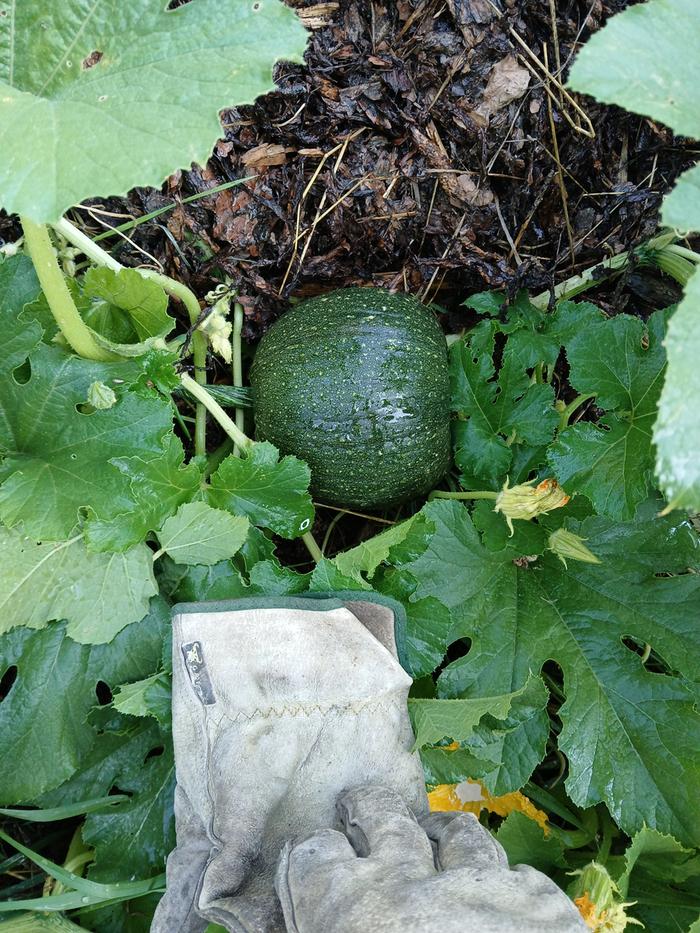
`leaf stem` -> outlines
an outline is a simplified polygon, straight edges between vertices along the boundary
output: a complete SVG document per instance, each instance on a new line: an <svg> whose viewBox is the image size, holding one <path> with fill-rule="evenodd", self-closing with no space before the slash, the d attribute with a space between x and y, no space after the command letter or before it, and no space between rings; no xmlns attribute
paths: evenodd
<svg viewBox="0 0 700 933"><path fill-rule="evenodd" d="M487 499L496 500L499 494L498 492L485 490L481 491L467 491L451 492L439 490L433 490L427 498L430 500L437 498L460 500L466 500Z"/></svg>
<svg viewBox="0 0 700 933"><path fill-rule="evenodd" d="M184 388L202 404L238 447L245 451L252 447L252 440L245 435L214 398L209 394L207 390L184 372L181 376L181 382Z"/></svg>
<svg viewBox="0 0 700 933"><path fill-rule="evenodd" d="M580 394L561 410L560 420L558 429L560 433L562 431L569 425L569 421L573 413L583 404L590 399L595 397L597 393L590 393L586 394Z"/></svg>
<svg viewBox="0 0 700 933"><path fill-rule="evenodd" d="M232 337L232 379L234 387L243 387L242 355L242 341L241 336L244 317L243 307L238 301L234 305ZM235 412L235 423L242 432L244 428L244 412L242 408L236 407ZM238 447L235 444L233 452L236 456L240 455Z"/></svg>
<svg viewBox="0 0 700 933"><path fill-rule="evenodd" d="M33 264L50 309L64 337L74 351L83 358L100 361L114 360L114 356L97 344L90 330L81 318L61 270L46 225L38 224L26 217L22 217L21 221L24 233L25 246Z"/></svg>
<svg viewBox="0 0 700 933"><path fill-rule="evenodd" d="M195 374L196 381L201 384L206 383L206 364L207 342L205 334L196 328L202 311L198 299L186 285L153 270L136 269L143 277L156 281L167 294L180 300L186 308L193 331L192 339ZM79 248L93 262L117 272L125 267L64 217L53 226L64 238ZM206 408L199 404L196 409L195 428L195 454L200 455L206 454Z"/></svg>

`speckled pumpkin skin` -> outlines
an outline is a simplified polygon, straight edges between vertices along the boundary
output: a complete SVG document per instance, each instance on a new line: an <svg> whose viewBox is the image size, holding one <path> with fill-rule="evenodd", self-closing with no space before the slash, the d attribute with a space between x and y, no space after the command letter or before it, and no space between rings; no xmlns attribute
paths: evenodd
<svg viewBox="0 0 700 933"><path fill-rule="evenodd" d="M450 461L450 403L447 349L444 335L431 312L412 296L395 294L376 288L347 288L303 302L278 319L260 342L250 374L254 392L257 436L276 445L285 454L294 454L311 465L313 494L320 501L354 509L377 510L426 493L444 476Z"/></svg>

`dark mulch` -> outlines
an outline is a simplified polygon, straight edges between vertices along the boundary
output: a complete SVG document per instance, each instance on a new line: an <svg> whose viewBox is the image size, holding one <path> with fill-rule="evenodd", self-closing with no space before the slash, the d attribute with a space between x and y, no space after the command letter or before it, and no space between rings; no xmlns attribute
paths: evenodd
<svg viewBox="0 0 700 933"><path fill-rule="evenodd" d="M291 0L312 30L305 65L283 64L277 68L277 90L249 106L223 113L224 136L207 167L175 175L161 192L148 189L133 192L125 208L136 216L225 181L256 174L246 185L185 205L140 228L133 240L202 295L225 273L235 281L247 313L246 336L252 339L287 306L288 299L351 284L375 284L414 292L454 312L467 294L487 288L541 290L577 271L653 235L661 198L680 171L694 161L684 146L659 124L581 99L580 104L596 132L592 140L571 125L586 121L554 86L551 120L546 90L524 45L557 72L556 36L563 73L588 34L626 5L625 0L557 0L556 30L551 21L549 0L350 0L325 3ZM654 286L637 275L619 303ZM570 223L567 231L555 145L562 165ZM144 256L126 245L119 256L126 263L144 262ZM124 201L108 205L124 211Z"/></svg>

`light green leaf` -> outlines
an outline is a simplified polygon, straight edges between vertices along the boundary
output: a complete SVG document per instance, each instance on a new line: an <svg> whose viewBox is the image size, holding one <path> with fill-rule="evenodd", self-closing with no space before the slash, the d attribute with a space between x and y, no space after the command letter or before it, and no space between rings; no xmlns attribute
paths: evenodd
<svg viewBox="0 0 700 933"><path fill-rule="evenodd" d="M250 595L281 596L303 592L308 589L309 575L298 573L287 567L281 566L277 560L260 561L252 567L250 573Z"/></svg>
<svg viewBox="0 0 700 933"><path fill-rule="evenodd" d="M116 710L124 714L137 717L144 717L153 716L162 726L168 726L170 722L171 706L171 683L170 676L166 673L161 671L136 682L122 685L113 693L113 705Z"/></svg>
<svg viewBox="0 0 700 933"><path fill-rule="evenodd" d="M169 629L169 607L161 600L155 599L143 620L122 630L109 645L90 646L80 645L67 636L65 623L58 623L35 632L21 627L0 637L0 678L8 670L16 668L16 677L0 706L0 746L4 749L0 761L0 797L3 804L24 803L61 784L82 767L98 735L87 722L88 713L97 703L96 688L99 681L114 689L120 683L145 677L159 668L165 634ZM110 791L112 784L92 785L88 783L71 800L80 801ZM46 806L64 805L69 800L60 794Z"/></svg>
<svg viewBox="0 0 700 933"><path fill-rule="evenodd" d="M480 780L495 796L521 789L544 756L550 731L550 723L546 708L549 698L548 691L539 677L531 677L515 698L508 716L501 720L494 715L486 715L477 726L467 742L462 743L462 748L451 753L438 748L425 750L422 754L423 761L433 773L439 770L440 778L436 783L458 783L468 778ZM449 681L438 680L438 696L450 698Z"/></svg>
<svg viewBox="0 0 700 933"><path fill-rule="evenodd" d="M512 706L525 691L529 690L529 679L520 690L507 694L466 699L408 699L409 710L415 733L415 744L416 748L435 744L444 739L461 742L469 739L482 717L488 714L495 719L504 720L509 714Z"/></svg>
<svg viewBox="0 0 700 933"><path fill-rule="evenodd" d="M330 592L344 590L372 590L371 586L363 579L359 573L348 576L342 573L334 561L323 557L313 569L308 590L316 592Z"/></svg>
<svg viewBox="0 0 700 933"><path fill-rule="evenodd" d="M88 270L83 280L83 295L90 302L83 314L84 321L90 326L97 343L104 348L123 357L133 357L140 356L153 346L164 347L163 339L173 328L176 322L167 314L168 296L157 283L144 277L136 270L127 268L116 272L105 267L93 267Z"/></svg>
<svg viewBox="0 0 700 933"><path fill-rule="evenodd" d="M220 109L250 102L272 87L272 65L280 58L300 60L307 36L293 12L276 0L228 0L223 10L219 0L196 0L169 11L161 0L64 0L59 4L43 0L33 3L12 4L0 20L0 136L4 156L0 168L0 202L9 211L27 215L40 222L56 222L67 208L89 197L125 194L132 186L159 186L167 175L194 162L204 165L221 131L218 116Z"/></svg>
<svg viewBox="0 0 700 933"><path fill-rule="evenodd" d="M372 537L353 548L335 555L334 560L337 567L341 574L351 578L365 573L370 580L378 566L388 558L392 548L405 540L411 529L412 519L391 526L386 530Z"/></svg>
<svg viewBox="0 0 700 933"><path fill-rule="evenodd" d="M695 0L651 0L630 7L607 21L605 28L591 36L577 57L571 70L569 85L573 90L591 95L604 102L614 104L664 123L680 135L700 138L700 64L697 54L697 44L700 39L700 8Z"/></svg>
<svg viewBox="0 0 700 933"><path fill-rule="evenodd" d="M505 850L511 867L520 864L526 864L550 876L558 869L566 868L565 848L559 838L551 833L546 836L541 826L522 812L514 811L507 816L496 833L496 838Z"/></svg>
<svg viewBox="0 0 700 933"><path fill-rule="evenodd" d="M0 451L6 455L0 470L0 517L8 526L22 522L26 531L40 539L57 540L70 535L78 522L80 509L89 507L99 516L132 510L135 506L130 494L128 479L109 463L112 457L140 456L149 459L162 455L162 441L172 424L172 410L168 402L155 396L126 391L122 380L133 364L104 364L83 360L42 344L31 355L31 375L28 382L21 384L11 377L0 380L0 408L5 413L0 422ZM89 387L96 380L113 388L120 399L111 409L84 414L78 407L86 403Z"/></svg>
<svg viewBox="0 0 700 933"><path fill-rule="evenodd" d="M669 361L668 371L658 407L658 418L654 427L654 439L657 449L657 470L660 486L672 507L700 510L700 420L698 416L698 401L700 397L700 329L697 325L698 309L700 305L700 274L696 272L687 284L685 296L669 323L665 343Z"/></svg>
<svg viewBox="0 0 700 933"><path fill-rule="evenodd" d="M674 837L644 826L633 838L625 853L625 869L617 881L623 896L627 896L631 875L637 870L669 883L683 883L691 877L700 876L700 856L696 852L681 845Z"/></svg>
<svg viewBox="0 0 700 933"><path fill-rule="evenodd" d="M108 642L126 626L143 618L148 609L149 600L157 591L152 568L152 554L145 545L139 545L121 554L89 554L80 535L61 542L37 541L24 536L19 530L0 527L0 633L16 627L43 628L50 620L67 620L67 632L74 640L83 644L99 644Z"/></svg>
<svg viewBox="0 0 700 933"><path fill-rule="evenodd" d="M666 365L664 346L665 312L655 312L645 326L641 320L623 314L607 321L601 315L597 324L586 327L566 345L570 368L570 382L579 393L596 393L596 405L609 412L598 424L580 423L564 430L548 453L549 463L557 479L569 494L581 492L590 499L598 513L620 520L633 518L636 509L649 495L653 477L652 426L655 419Z"/></svg>
<svg viewBox="0 0 700 933"><path fill-rule="evenodd" d="M255 443L245 458L230 456L225 459L211 478L211 486L208 493L209 501L214 507L228 510L237 515L246 515L254 525L266 527L285 538L293 538L303 535L311 526L315 514L309 492L310 470L304 462L292 456L285 456L280 460L278 451L271 443Z"/></svg>
<svg viewBox="0 0 700 933"><path fill-rule="evenodd" d="M161 547L176 563L191 564L213 564L230 557L239 550L247 535L250 521L245 517L232 515L228 512L213 508L202 502L191 502L181 505L176 514L166 520L158 534Z"/></svg>
<svg viewBox="0 0 700 933"><path fill-rule="evenodd" d="M0 373L4 376L22 363L41 340L42 330L37 322L21 320L20 315L25 304L34 300L39 292L39 285L31 261L21 253L0 261L0 328L2 332L3 352L0 361Z"/></svg>
<svg viewBox="0 0 700 933"><path fill-rule="evenodd" d="M700 165L695 165L694 167L682 174L676 182L674 187L664 199L661 212L661 219L663 224L683 232L700 230Z"/></svg>
<svg viewBox="0 0 700 933"><path fill-rule="evenodd" d="M624 525L599 517L567 523L602 560L600 565L571 562L567 571L554 555L546 553L533 563L517 566L507 549L496 553L485 549L465 507L455 502L433 501L421 513L434 528L422 553L399 568L417 582L410 601L432 597L450 607L456 620L451 638L470 638L470 651L444 668L438 685L444 696L477 700L509 693L518 688L550 658L562 668L566 700L559 712L563 725L558 742L570 765L565 787L574 803L585 808L604 800L620 827L631 833L645 825L675 835L684 844L697 843L699 834L693 806L700 793L700 767L697 756L700 728L691 681L700 663L697 617L700 610L700 578L686 569L697 566L697 539L688 524L657 518L658 504L652 501L639 510L635 522ZM669 667L665 674L650 672L624 641L625 637L651 646Z"/></svg>

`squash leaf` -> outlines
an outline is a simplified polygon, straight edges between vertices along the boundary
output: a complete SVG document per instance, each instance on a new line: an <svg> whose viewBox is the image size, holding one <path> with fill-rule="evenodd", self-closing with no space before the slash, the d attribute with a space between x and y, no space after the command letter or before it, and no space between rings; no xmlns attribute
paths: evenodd
<svg viewBox="0 0 700 933"><path fill-rule="evenodd" d="M221 131L217 113L223 108L250 102L272 87L272 67L279 58L300 60L307 36L296 15L279 0L228 0L223 9L220 0L195 0L170 11L162 0L64 0L10 4L0 21L0 135L4 155L0 167L0 202L7 211L24 214L39 222L56 222L69 207L89 197L123 194L135 185L158 187L167 175L194 162L204 165Z"/></svg>
<svg viewBox="0 0 700 933"><path fill-rule="evenodd" d="M162 441L173 425L171 404L152 393L129 392L123 384L126 377L133 383L138 374L137 363L107 364L83 360L42 344L31 354L31 377L24 383L11 376L0 381L0 407L5 412L0 425L0 451L6 456L0 468L0 518L10 526L22 521L26 533L39 539L60 540L71 535L79 520L79 509L90 508L98 515L133 510L128 480L109 462L112 457L141 457L148 460L162 454ZM89 412L83 409L87 402L89 387L97 381L113 388L119 399L110 409Z"/></svg>
<svg viewBox="0 0 700 933"><path fill-rule="evenodd" d="M230 557L239 550L246 538L250 521L245 517L232 515L228 512L213 508L203 502L190 502L181 505L175 515L167 519L158 533L158 537L162 550L170 556L176 563L193 564L213 564Z"/></svg>
<svg viewBox="0 0 700 933"><path fill-rule="evenodd" d="M700 300L700 276L697 272L689 281L685 296L669 323L665 344L669 362L667 375L659 403L658 417L654 426L654 441L657 447L657 469L660 484L673 508L700 509L700 420L698 416L698 402L700 398L700 370L696 362L700 357L700 331L697 326L697 313Z"/></svg>
<svg viewBox="0 0 700 933"><path fill-rule="evenodd" d="M571 494L582 492L590 499L598 513L620 520L633 518L636 507L650 495L654 465L651 434L666 367L666 355L663 345L665 313L657 312L650 317L647 327L640 319L622 314L608 321L599 313L597 324L590 324L567 344L566 351L570 367L570 383L581 394L595 393L595 405L607 412L598 424L587 422L573 425L562 432L548 452L548 460L559 483Z"/></svg>
<svg viewBox="0 0 700 933"><path fill-rule="evenodd" d="M307 464L293 456L286 456L280 459L278 450L268 442L255 443L244 458L229 455L212 476L208 496L210 504L217 508L226 509L237 515L246 515L253 524L267 528L288 539L302 536L310 528L314 515L314 509L309 493L310 471Z"/></svg>
<svg viewBox="0 0 700 933"><path fill-rule="evenodd" d="M35 632L27 628L16 628L0 639L0 676L12 669L16 675L0 707L0 743L4 752L0 759L0 783L3 804L12 804L34 800L41 794L60 785L82 768L97 738L97 732L87 723L88 715L97 702L96 689L100 681L108 688L146 677L160 667L164 638L169 629L169 612L164 600L154 599L146 616L141 621L123 629L109 645L88 646L79 644L67 636L65 623L57 623ZM74 800L89 799L93 786L86 782L83 795L75 795ZM107 793L112 786L103 784L100 793ZM58 794L57 803L68 802Z"/></svg>
<svg viewBox="0 0 700 933"><path fill-rule="evenodd" d="M686 570L697 565L695 538L690 527L677 519L657 519L658 504L652 501L638 510L636 522L621 525L599 516L567 523L601 559L601 565L570 561L568 570L549 552L532 561L514 562L510 550L486 550L466 508L457 502L434 501L421 510L432 530L423 552L397 568L415 583L408 602L431 597L449 607L455 620L450 639L469 638L471 646L467 654L447 664L438 681L438 697L476 700L516 691L551 658L563 670L565 701L559 712L564 725L557 741L570 766L565 788L574 803L584 808L604 801L621 827L630 833L643 825L674 834L684 845L699 841L693 803L700 791L700 771L696 752L699 730L691 681L700 659L696 620L700 605L700 579ZM664 673L651 673L628 644L629 638L639 645L649 644L664 665Z"/></svg>
<svg viewBox="0 0 700 933"><path fill-rule="evenodd" d="M20 530L0 527L0 632L5 632L17 626L40 628L52 620L63 619L67 620L67 632L75 641L85 644L99 644L111 641L115 634L131 623L139 621L147 612L150 598L158 592L152 569L152 552L142 543L120 554L89 554L80 535L64 541L36 541L24 536Z"/></svg>
<svg viewBox="0 0 700 933"><path fill-rule="evenodd" d="M666 124L677 134L700 139L700 63L696 54L700 35L700 7L695 0L651 0L631 7L611 18L603 29L591 37L579 54L571 70L570 87ZM663 490L673 505L696 510L700 509L700 469L697 463L698 441L697 408L700 397L700 377L696 366L698 342L694 313L700 293L700 283L696 273L686 287L686 296L669 325L668 347L669 359L668 373L659 404L659 417L654 429L654 437L658 450L657 468ZM664 203L661 216L664 223L684 231L700 231L700 166L696 166L683 175Z"/></svg>

